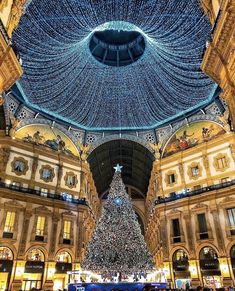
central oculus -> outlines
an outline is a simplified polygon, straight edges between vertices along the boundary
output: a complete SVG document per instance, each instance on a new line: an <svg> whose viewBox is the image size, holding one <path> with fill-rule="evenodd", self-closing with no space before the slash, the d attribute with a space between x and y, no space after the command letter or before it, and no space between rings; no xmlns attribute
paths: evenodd
<svg viewBox="0 0 235 291"><path fill-rule="evenodd" d="M125 66L131 64L135 62L143 55L145 48L145 41L143 35L137 31L116 30L112 29L109 29L101 31L95 31L91 37L90 41L89 46L91 53L99 62L109 66L116 66L114 67Z"/></svg>

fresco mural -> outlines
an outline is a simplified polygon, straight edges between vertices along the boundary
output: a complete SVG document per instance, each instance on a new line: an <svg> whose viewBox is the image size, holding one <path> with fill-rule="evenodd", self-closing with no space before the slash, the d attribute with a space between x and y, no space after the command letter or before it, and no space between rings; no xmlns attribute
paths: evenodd
<svg viewBox="0 0 235 291"><path fill-rule="evenodd" d="M201 122L196 122L191 124L188 126L186 125L178 130L170 139L165 148L163 152L163 157L165 157L185 149L190 148L199 144L210 140L215 138L220 135L225 133L225 130L219 125L215 123L208 121L199 121Z"/></svg>
<svg viewBox="0 0 235 291"><path fill-rule="evenodd" d="M48 125L36 124L32 124L34 125L30 125L20 128L15 134L15 138L18 138L23 140L23 141L50 148L53 150L57 151L61 151L65 153L66 154L72 155L79 156L79 154L78 150L73 142L64 133L59 130L55 128L52 128Z"/></svg>

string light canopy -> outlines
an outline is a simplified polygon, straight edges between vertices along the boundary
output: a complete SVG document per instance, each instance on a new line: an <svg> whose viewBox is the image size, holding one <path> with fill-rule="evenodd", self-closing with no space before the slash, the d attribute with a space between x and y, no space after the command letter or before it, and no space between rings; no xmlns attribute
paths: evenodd
<svg viewBox="0 0 235 291"><path fill-rule="evenodd" d="M22 17L18 28L13 35L13 44L19 53L23 63L24 75L18 83L19 88L26 104L37 110L44 112L73 125L89 130L108 130L141 129L154 128L205 105L211 101L215 92L217 85L200 71L200 66L205 45L210 36L210 26L200 6L200 1L190 0L151 0L147 1L121 0L64 0L58 1L34 0L26 7L26 12Z"/></svg>

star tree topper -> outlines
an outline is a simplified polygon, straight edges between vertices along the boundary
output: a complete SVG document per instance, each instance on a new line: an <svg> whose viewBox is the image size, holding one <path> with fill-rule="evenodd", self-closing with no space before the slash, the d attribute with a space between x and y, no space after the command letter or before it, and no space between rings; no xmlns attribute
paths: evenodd
<svg viewBox="0 0 235 291"><path fill-rule="evenodd" d="M121 168L122 170L123 166L121 166L118 164L114 167L113 167L115 170L115 172L120 172L121 174Z"/></svg>

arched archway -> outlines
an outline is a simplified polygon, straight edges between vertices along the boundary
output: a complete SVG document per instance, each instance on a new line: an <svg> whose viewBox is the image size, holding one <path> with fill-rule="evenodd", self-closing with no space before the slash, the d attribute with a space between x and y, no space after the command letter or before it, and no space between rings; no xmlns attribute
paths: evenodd
<svg viewBox="0 0 235 291"><path fill-rule="evenodd" d="M113 167L118 163L123 166L122 173L122 177L125 185L129 186L141 193L145 196L147 192L154 156L148 149L136 142L128 140L123 140L118 140L110 141L99 146L94 150L91 153L88 158L88 159L98 193L101 196L108 191L110 183L111 183L114 171Z"/></svg>
<svg viewBox="0 0 235 291"><path fill-rule="evenodd" d="M26 261L23 279L22 289L25 290L31 290L32 288L41 289L42 287L42 283L45 264L45 255L43 251L42 251L40 247L34 247L30 249L29 249L26 255Z"/></svg>
<svg viewBox="0 0 235 291"><path fill-rule="evenodd" d="M209 246L204 246L200 251L199 256L200 268L203 280L204 285L210 286L214 288L220 288L222 284L221 279L221 274L218 257L216 250ZM213 278L213 281L210 279Z"/></svg>
<svg viewBox="0 0 235 291"><path fill-rule="evenodd" d="M65 249L62 249L58 251L55 258L56 262L55 268L54 283L54 288L57 290L61 290L65 289L68 283L68 276L67 272L72 271L72 257L69 251Z"/></svg>
<svg viewBox="0 0 235 291"><path fill-rule="evenodd" d="M14 254L13 256L13 252L9 247L1 246L0 249L0 264L1 282L1 286L2 290L8 290L9 288L10 278L12 273Z"/></svg>
<svg viewBox="0 0 235 291"><path fill-rule="evenodd" d="M186 284L190 286L191 277L190 276L189 267L189 263L188 254L182 249L178 249L173 253L172 260L173 266L173 270L176 288L186 288Z"/></svg>

